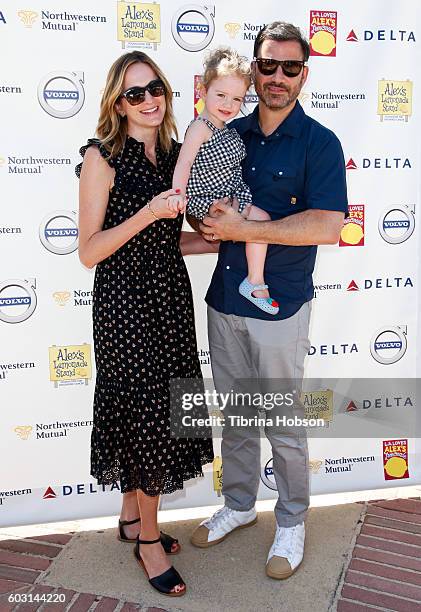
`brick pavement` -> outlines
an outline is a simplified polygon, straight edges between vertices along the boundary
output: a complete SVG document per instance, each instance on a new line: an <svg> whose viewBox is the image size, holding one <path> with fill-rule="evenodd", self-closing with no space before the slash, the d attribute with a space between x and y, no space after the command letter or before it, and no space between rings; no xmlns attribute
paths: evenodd
<svg viewBox="0 0 421 612"><path fill-rule="evenodd" d="M337 603L337 612L368 612L376 610L384 610L402 612L421 612L421 501L417 499L402 499L400 500L382 500L369 502L356 540L344 578L340 598Z"/></svg>
<svg viewBox="0 0 421 612"><path fill-rule="evenodd" d="M65 554L66 545L71 541L73 534L54 534L21 539L0 540L0 612L78 612L87 612L93 610L97 612L134 612L142 610L142 612L166 612L159 608L143 608L139 604L102 596L101 594L81 593L66 589L52 587L40 584L49 567L60 554ZM11 596L15 598L14 602L8 601ZM22 601L26 595L28 601Z"/></svg>

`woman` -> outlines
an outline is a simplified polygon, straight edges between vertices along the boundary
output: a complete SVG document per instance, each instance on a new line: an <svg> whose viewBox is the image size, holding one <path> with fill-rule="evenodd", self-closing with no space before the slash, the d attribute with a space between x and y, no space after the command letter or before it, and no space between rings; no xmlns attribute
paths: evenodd
<svg viewBox="0 0 421 612"><path fill-rule="evenodd" d="M202 474L202 466L213 460L212 441L207 438L170 438L169 385L171 378L201 378L201 372L197 352L191 287L179 246L182 216L168 208L167 198L176 192L169 188L180 147L172 138L176 131L172 108L172 90L161 70L145 53L134 51L118 58L111 67L103 95L97 129L98 140L90 140L81 150L84 160L77 170L80 175L80 222L79 253L81 262L89 268L97 265L94 287L93 312L94 338L97 369L91 454L91 473L101 483L108 484L119 480L123 497L119 527L120 539L127 542L136 541L135 555L154 588L167 595L180 596L186 592L185 583L168 561L165 553L177 553L181 549L176 539L159 532L157 521L159 495L182 489L184 481Z"/></svg>

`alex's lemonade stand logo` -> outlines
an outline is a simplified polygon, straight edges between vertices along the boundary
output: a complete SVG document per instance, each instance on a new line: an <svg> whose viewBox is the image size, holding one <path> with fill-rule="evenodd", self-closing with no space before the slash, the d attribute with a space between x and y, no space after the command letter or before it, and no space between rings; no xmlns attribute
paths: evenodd
<svg viewBox="0 0 421 612"><path fill-rule="evenodd" d="M310 10L310 32L309 36L310 48L310 56L327 56L332 57L336 56L337 17L337 12L329 11L320 11Z"/></svg>
<svg viewBox="0 0 421 612"><path fill-rule="evenodd" d="M65 384L87 384L92 375L91 345L87 344L82 345L54 346L49 347L49 357L50 379L56 387Z"/></svg>
<svg viewBox="0 0 421 612"><path fill-rule="evenodd" d="M411 80L399 81L383 79L378 82L378 103L377 114L380 115L380 120L386 119L389 120L402 120L408 123L408 119L412 114L412 84Z"/></svg>
<svg viewBox="0 0 421 612"><path fill-rule="evenodd" d="M385 480L392 480L409 478L408 463L408 439L399 439L397 440L391 440L383 441L383 453L384 475Z"/></svg>
<svg viewBox="0 0 421 612"><path fill-rule="evenodd" d="M349 211L349 216L344 221L344 225L341 231L339 243L339 246L364 246L364 221L365 217L364 212L364 205L349 205L348 209Z"/></svg>
<svg viewBox="0 0 421 612"><path fill-rule="evenodd" d="M117 39L122 42L122 47L128 46L131 47L152 47L157 48L157 44L161 42L160 9L160 5L155 3L150 3L128 2L122 0L117 3Z"/></svg>

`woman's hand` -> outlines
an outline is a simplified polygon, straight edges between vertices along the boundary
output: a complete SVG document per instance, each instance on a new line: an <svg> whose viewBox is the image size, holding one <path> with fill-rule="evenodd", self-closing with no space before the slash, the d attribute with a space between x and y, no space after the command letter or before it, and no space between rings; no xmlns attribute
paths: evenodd
<svg viewBox="0 0 421 612"><path fill-rule="evenodd" d="M173 210L170 208L168 198L172 196L178 195L175 189L171 189L157 195L148 203L148 207L153 215L158 219L167 218L173 219L177 217L180 211L176 210Z"/></svg>

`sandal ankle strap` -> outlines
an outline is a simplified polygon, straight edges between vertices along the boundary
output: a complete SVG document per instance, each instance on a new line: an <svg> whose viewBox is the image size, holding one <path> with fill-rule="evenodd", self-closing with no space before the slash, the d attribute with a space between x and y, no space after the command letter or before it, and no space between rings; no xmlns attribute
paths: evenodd
<svg viewBox="0 0 421 612"><path fill-rule="evenodd" d="M132 525L137 523L141 521L140 517L132 520L123 520L119 519L119 523L121 526Z"/></svg>
<svg viewBox="0 0 421 612"><path fill-rule="evenodd" d="M138 544L154 544L160 542L161 542L161 538L159 536L157 539L153 540L145 540L138 538L137 541Z"/></svg>

